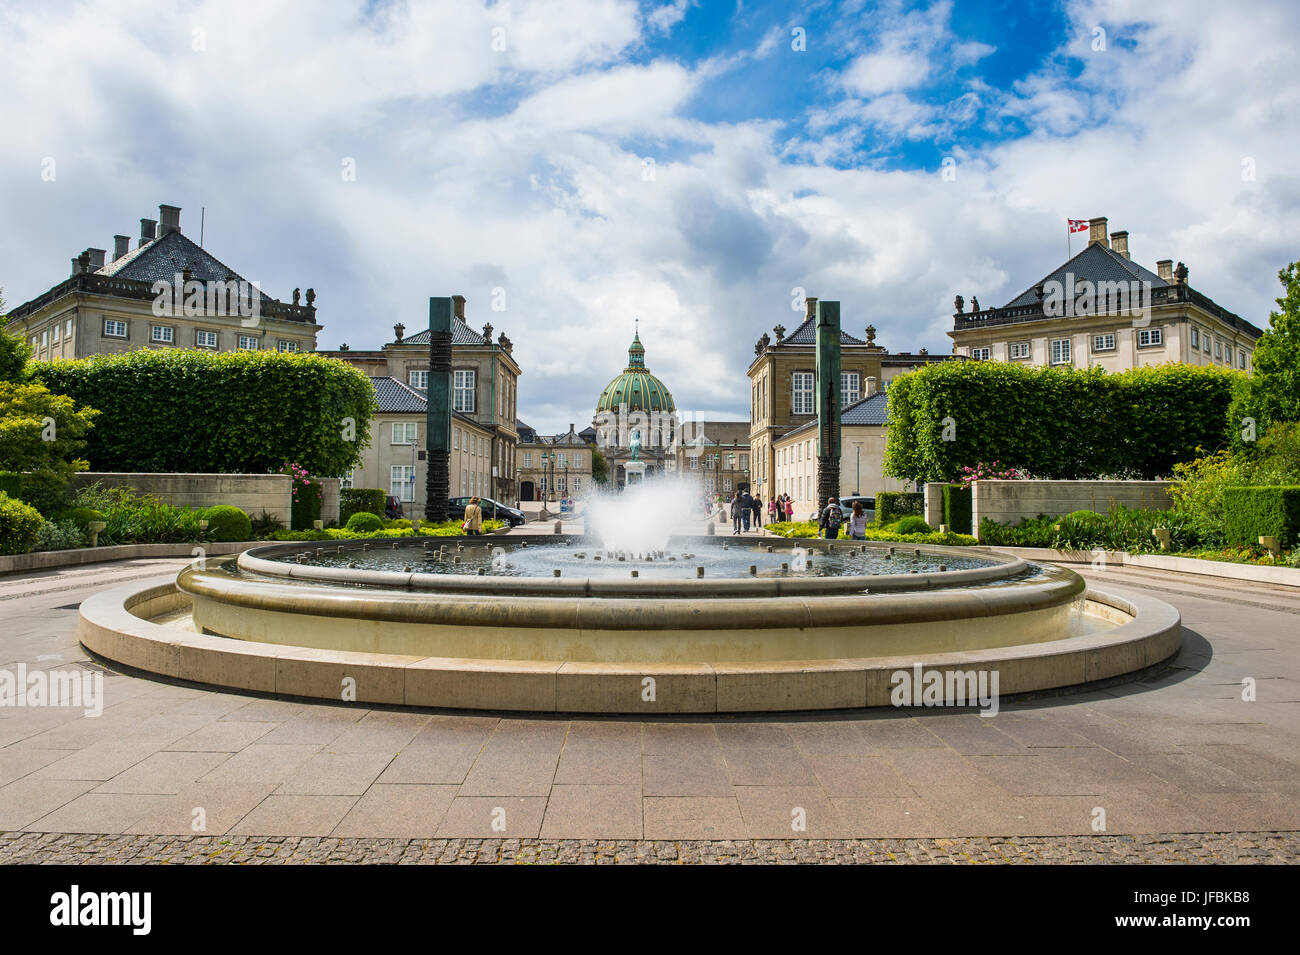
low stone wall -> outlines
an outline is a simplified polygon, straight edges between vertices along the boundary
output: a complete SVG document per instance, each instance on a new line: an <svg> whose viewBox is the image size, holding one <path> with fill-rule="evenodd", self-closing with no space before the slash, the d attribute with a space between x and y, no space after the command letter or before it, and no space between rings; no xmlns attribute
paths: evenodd
<svg viewBox="0 0 1300 955"><path fill-rule="evenodd" d="M150 494L167 503L177 507L204 508L220 504L238 507L255 519L265 510L288 526L291 519L291 480L288 475L262 474L160 473L129 472L83 472L75 475L71 483L74 489L100 482L106 487L127 486L139 493ZM329 479L333 486L332 494L333 520L338 518L338 479ZM330 500L330 487L326 484L326 502Z"/></svg>
<svg viewBox="0 0 1300 955"><path fill-rule="evenodd" d="M1112 505L1135 508L1163 510L1172 506L1168 493L1171 481L1089 481L1017 480L1013 481L978 481L973 486L973 530L978 537L980 523L987 518L1003 524L1011 524L1043 514L1055 517L1079 510L1090 510L1105 514Z"/></svg>

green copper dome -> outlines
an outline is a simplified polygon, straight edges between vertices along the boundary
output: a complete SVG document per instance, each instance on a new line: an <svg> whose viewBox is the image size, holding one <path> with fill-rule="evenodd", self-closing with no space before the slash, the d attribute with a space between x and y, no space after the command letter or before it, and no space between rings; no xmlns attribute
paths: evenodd
<svg viewBox="0 0 1300 955"><path fill-rule="evenodd" d="M645 350L637 333L629 350L628 364L623 373L609 383L600 396L596 408L596 412L617 412L623 404L629 412L675 412L675 406L671 395L665 385L645 368Z"/></svg>

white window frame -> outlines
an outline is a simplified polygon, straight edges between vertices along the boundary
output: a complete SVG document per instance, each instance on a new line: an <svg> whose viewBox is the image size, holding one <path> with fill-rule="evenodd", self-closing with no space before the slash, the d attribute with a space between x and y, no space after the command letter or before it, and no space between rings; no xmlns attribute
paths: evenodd
<svg viewBox="0 0 1300 955"><path fill-rule="evenodd" d="M1221 340L1215 340L1214 353L1215 360L1222 360L1222 350L1223 346Z"/></svg>
<svg viewBox="0 0 1300 955"><path fill-rule="evenodd" d="M300 343L292 340L277 340L277 351L284 353L300 353Z"/></svg>
<svg viewBox="0 0 1300 955"><path fill-rule="evenodd" d="M1138 329L1138 347L1154 347L1164 345L1162 328Z"/></svg>
<svg viewBox="0 0 1300 955"><path fill-rule="evenodd" d="M343 475L340 481L340 489L349 489L354 487L355 475L355 468L351 468Z"/></svg>
<svg viewBox="0 0 1300 955"><path fill-rule="evenodd" d="M1202 350L1204 354L1210 354L1211 350L1211 342L1212 336L1207 332L1202 338Z"/></svg>
<svg viewBox="0 0 1300 955"><path fill-rule="evenodd" d="M1067 338L1051 340L1049 348L1050 364L1055 365L1065 365L1072 364L1071 347L1071 339Z"/></svg>
<svg viewBox="0 0 1300 955"><path fill-rule="evenodd" d="M453 410L466 414L473 414L475 410L476 370L455 370L453 374Z"/></svg>
<svg viewBox="0 0 1300 955"><path fill-rule="evenodd" d="M217 349L219 342L219 337L217 332L203 329L196 329L195 338L196 347L200 348ZM210 344L205 338L210 336Z"/></svg>
<svg viewBox="0 0 1300 955"><path fill-rule="evenodd" d="M415 467L411 465L390 465L390 481L389 494L404 503L414 502L414 485ZM395 487L399 492L394 493Z"/></svg>
<svg viewBox="0 0 1300 955"><path fill-rule="evenodd" d="M1010 359L1015 360L1028 359L1031 354L1031 342L1024 341L1022 342L1013 342L1009 344L1009 355Z"/></svg>
<svg viewBox="0 0 1300 955"><path fill-rule="evenodd" d="M1240 349L1238 350L1239 362L1239 366L1241 370L1247 370L1248 364L1248 354L1244 350Z"/></svg>
<svg viewBox="0 0 1300 955"><path fill-rule="evenodd" d="M418 422L393 422L391 428L391 444L396 445L414 445L418 439Z"/></svg>
<svg viewBox="0 0 1300 955"><path fill-rule="evenodd" d="M810 415L816 413L815 394L815 376L813 372L801 371L792 372L792 413Z"/></svg>
<svg viewBox="0 0 1300 955"><path fill-rule="evenodd" d="M41 332L41 342L40 347L43 348L47 347L49 340L49 332L47 328Z"/></svg>
<svg viewBox="0 0 1300 955"><path fill-rule="evenodd" d="M73 330L74 324L72 319L67 319L65 327L65 339L70 338L73 334Z"/></svg>
<svg viewBox="0 0 1300 955"><path fill-rule="evenodd" d="M1112 333L1105 333L1092 335L1092 350L1095 352L1105 352L1114 351L1116 347L1115 335Z"/></svg>
<svg viewBox="0 0 1300 955"><path fill-rule="evenodd" d="M126 322L122 320L105 318L103 328L103 337L126 338L128 330ZM118 327L121 331L115 331Z"/></svg>
<svg viewBox="0 0 1300 955"><path fill-rule="evenodd" d="M861 375L857 372L841 372L841 407L846 407L861 399Z"/></svg>
<svg viewBox="0 0 1300 955"><path fill-rule="evenodd" d="M238 338L238 350L242 351L246 350L255 351L260 350L260 342L257 336L248 336L240 335Z"/></svg>
<svg viewBox="0 0 1300 955"><path fill-rule="evenodd" d="M61 325L56 321L52 326L52 343L58 344L60 340Z"/></svg>
<svg viewBox="0 0 1300 955"><path fill-rule="evenodd" d="M1233 348L1229 345L1225 345L1225 363L1231 366L1233 362Z"/></svg>
<svg viewBox="0 0 1300 955"><path fill-rule="evenodd" d="M1199 330L1195 327L1191 327L1190 332L1190 346L1192 349L1196 349L1200 347L1200 335Z"/></svg>
<svg viewBox="0 0 1300 955"><path fill-rule="evenodd" d="M171 326L155 325L151 325L150 340L152 343L173 344L175 339L175 329Z"/></svg>
<svg viewBox="0 0 1300 955"><path fill-rule="evenodd" d="M972 347L970 350L970 359L977 360L987 361L991 359L991 348L987 346L981 347Z"/></svg>
<svg viewBox="0 0 1300 955"><path fill-rule="evenodd" d="M429 370L413 370L408 372L408 382L411 387L420 390L427 390L428 386Z"/></svg>

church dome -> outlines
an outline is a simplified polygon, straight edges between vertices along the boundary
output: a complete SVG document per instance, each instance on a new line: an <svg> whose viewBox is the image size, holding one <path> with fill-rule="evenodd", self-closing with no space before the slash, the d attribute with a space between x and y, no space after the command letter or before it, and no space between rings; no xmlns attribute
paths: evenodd
<svg viewBox="0 0 1300 955"><path fill-rule="evenodd" d="M658 378L649 372L645 364L645 351L637 332L628 353L628 365L623 372L606 386L597 403L596 412L618 412L621 406L625 405L628 412L654 412L675 413L675 406L669 390Z"/></svg>

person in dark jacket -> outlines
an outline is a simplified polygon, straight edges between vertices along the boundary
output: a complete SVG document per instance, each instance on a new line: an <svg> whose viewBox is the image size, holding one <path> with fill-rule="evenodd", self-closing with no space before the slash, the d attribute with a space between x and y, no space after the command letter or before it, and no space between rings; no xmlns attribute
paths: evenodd
<svg viewBox="0 0 1300 955"><path fill-rule="evenodd" d="M753 518L754 528L762 527L763 502L760 494L753 497Z"/></svg>
<svg viewBox="0 0 1300 955"><path fill-rule="evenodd" d="M741 498L742 510L741 518L742 516L743 529L748 532L753 510L753 499L749 492L744 491Z"/></svg>
<svg viewBox="0 0 1300 955"><path fill-rule="evenodd" d="M838 537L843 518L843 513L836 497L830 497L827 501L827 505L822 511L819 518L819 535L826 539L834 539Z"/></svg>
<svg viewBox="0 0 1300 955"><path fill-rule="evenodd" d="M731 502L731 515L733 522L733 536L739 535L741 531L743 505L740 491L737 491Z"/></svg>

